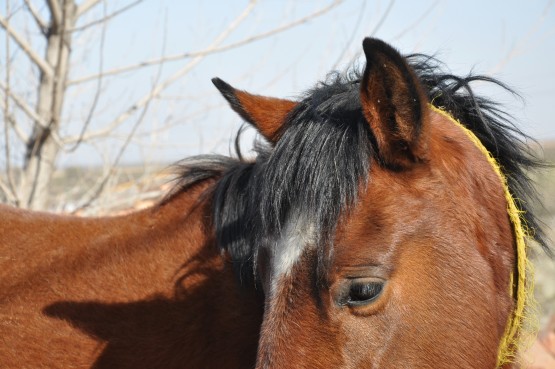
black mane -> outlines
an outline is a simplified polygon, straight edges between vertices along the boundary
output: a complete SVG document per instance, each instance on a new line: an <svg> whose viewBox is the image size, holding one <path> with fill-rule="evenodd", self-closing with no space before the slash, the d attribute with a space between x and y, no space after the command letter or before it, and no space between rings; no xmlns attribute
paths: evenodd
<svg viewBox="0 0 555 369"><path fill-rule="evenodd" d="M354 70L347 73L334 73L307 92L289 116L282 131L282 136L275 146L265 143L254 145L258 156L252 161L244 160L237 149L238 159L217 155L206 155L189 158L179 164L181 174L175 188L179 191L208 178L218 178L212 190L213 224L218 245L231 256L243 281L252 281L258 252L262 244L275 241L287 219L300 213L308 215L318 238L320 262L324 259L329 249L329 241L339 217L356 199L359 186L368 180L369 164L375 153L374 139L362 113L359 95L361 72ZM501 106L487 98L476 96L470 86L473 81L489 82L513 93L506 85L490 77L475 75L460 77L444 72L441 64L435 58L420 54L405 57L425 88L432 104L447 111L476 134L497 160L508 179L509 188L524 213L524 219L531 233L544 249L549 252L543 233L530 205L535 198L535 191L527 174L530 170L542 165L525 142L530 138L515 126L510 116L503 111Z"/></svg>

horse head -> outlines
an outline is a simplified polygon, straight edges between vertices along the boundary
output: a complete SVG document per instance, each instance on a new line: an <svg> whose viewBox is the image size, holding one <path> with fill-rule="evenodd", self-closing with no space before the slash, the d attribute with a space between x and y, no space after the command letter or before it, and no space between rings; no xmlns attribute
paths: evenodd
<svg viewBox="0 0 555 369"><path fill-rule="evenodd" d="M215 190L214 209L216 234L221 247L231 256L244 281L252 277L251 283L264 297L264 313L258 346L257 368L481 368L510 367L499 355L517 305L515 293L519 290L514 225L507 211L507 188L489 156L511 171L510 191L523 198L527 192L516 184L525 176L523 167L532 160L491 108L487 101L475 97L463 78L448 86L449 75L438 76L425 62L403 57L393 48L380 40L364 39L363 48L367 63L362 73L335 74L295 101L259 96L236 89L219 79L212 80L236 112L259 131L269 144L254 161L224 175ZM482 149L456 119L458 119L485 142ZM531 213L526 220L533 227L536 223ZM461 87L468 93L458 94Z"/></svg>

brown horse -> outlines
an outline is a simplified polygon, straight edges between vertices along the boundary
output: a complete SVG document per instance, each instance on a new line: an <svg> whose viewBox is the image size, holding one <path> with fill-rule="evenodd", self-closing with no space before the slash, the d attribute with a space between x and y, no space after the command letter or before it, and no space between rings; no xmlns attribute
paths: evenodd
<svg viewBox="0 0 555 369"><path fill-rule="evenodd" d="M0 207L0 366L4 368L447 368L516 368L509 360L517 342L524 270L519 267L518 226L507 212L508 202L504 181L491 162L497 160L526 225L545 246L536 220L525 204L533 193L525 171L538 164L509 119L494 102L475 96L468 84L476 80L500 83L480 75L461 78L443 72L435 59L421 55L403 56L380 40L366 39L363 44L367 62L363 73L332 74L296 101L263 97L236 90L219 79L212 80L233 108L266 139L253 161L206 155L182 162L182 173L174 191L156 207L121 217L88 219L50 215ZM478 144L446 112L470 129L482 144Z"/></svg>

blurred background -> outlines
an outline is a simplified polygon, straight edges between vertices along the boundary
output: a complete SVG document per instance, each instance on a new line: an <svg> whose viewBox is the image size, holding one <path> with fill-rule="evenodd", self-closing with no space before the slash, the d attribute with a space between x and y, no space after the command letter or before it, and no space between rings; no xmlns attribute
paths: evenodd
<svg viewBox="0 0 555 369"><path fill-rule="evenodd" d="M555 1L446 1L278 0L225 1L127 0L0 0L0 201L24 208L85 215L115 214L150 205L165 192L170 174L164 169L177 160L200 153L229 153L241 120L228 107L209 80L217 75L236 87L260 94L293 99L331 72L361 64L361 41L366 36L380 37L406 54L417 52L435 55L455 74L465 75L472 71L497 77L521 94L522 100L485 85L475 84L476 91L506 104L507 111L515 116L521 130L538 140L538 155L555 164L555 66ZM555 312L555 262L537 253L537 296L541 305L542 343L535 355L555 355L555 322L548 323ZM555 169L534 173L541 199L536 206L554 241L555 217ZM249 130L241 143L247 153L255 134Z"/></svg>

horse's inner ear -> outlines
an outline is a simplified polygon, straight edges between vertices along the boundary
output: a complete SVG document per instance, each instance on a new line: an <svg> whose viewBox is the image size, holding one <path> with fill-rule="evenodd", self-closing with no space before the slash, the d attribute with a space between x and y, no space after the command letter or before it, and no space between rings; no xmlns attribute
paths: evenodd
<svg viewBox="0 0 555 369"><path fill-rule="evenodd" d="M385 164L397 168L406 168L426 158L427 140L426 136L428 115L427 98L415 74L402 56L393 48L382 41L370 38L366 38L363 43L363 47L366 58L366 65L361 85L361 101L364 115L374 133L378 146L379 155Z"/></svg>
<svg viewBox="0 0 555 369"><path fill-rule="evenodd" d="M276 142L279 137L280 129L289 113L298 103L288 100L255 95L234 88L229 84L218 78L213 78L212 81L224 97L229 103L233 110L239 114L244 120L251 124L267 139L271 142Z"/></svg>

